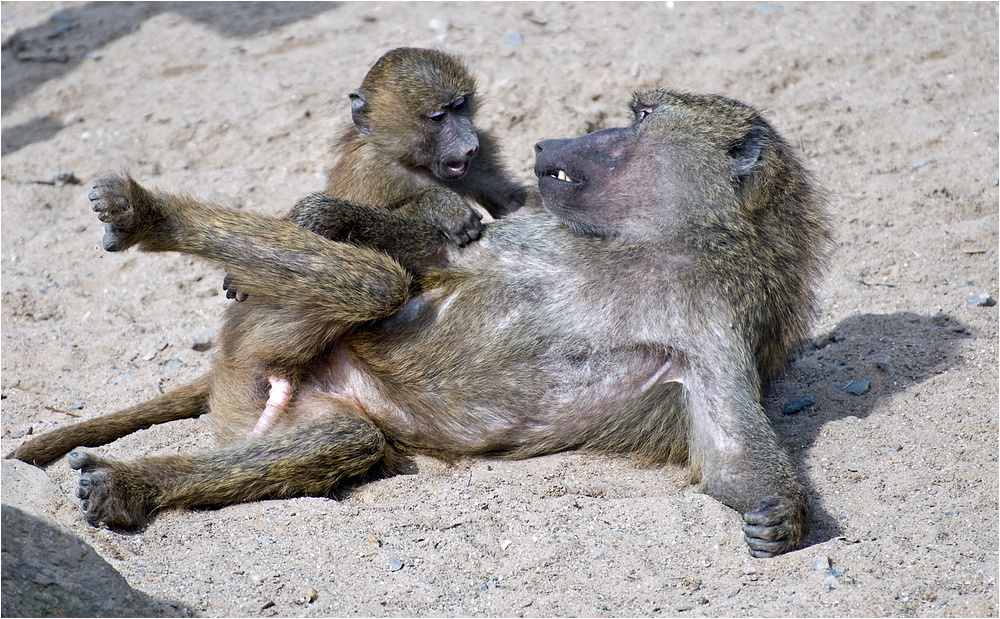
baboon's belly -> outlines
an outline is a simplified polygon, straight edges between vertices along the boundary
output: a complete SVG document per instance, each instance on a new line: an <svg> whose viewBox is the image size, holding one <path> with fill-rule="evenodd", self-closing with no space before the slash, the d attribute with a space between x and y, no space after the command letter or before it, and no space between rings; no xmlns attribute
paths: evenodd
<svg viewBox="0 0 1000 619"><path fill-rule="evenodd" d="M605 349L572 335L547 340L518 340L518 329L510 329L508 339L494 338L458 347L449 356L428 342L361 359L346 345L337 348L303 387L316 393L312 401L354 413L374 422L392 441L416 451L462 454L529 455L578 447L610 425L620 424L623 414L643 414L643 410L651 409L666 383L677 379L676 362L664 354L641 346ZM310 397L302 393L304 403Z"/></svg>

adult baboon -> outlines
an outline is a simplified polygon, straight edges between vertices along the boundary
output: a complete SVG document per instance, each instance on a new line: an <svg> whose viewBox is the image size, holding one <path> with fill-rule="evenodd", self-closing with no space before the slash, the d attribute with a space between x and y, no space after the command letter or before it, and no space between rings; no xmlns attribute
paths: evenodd
<svg viewBox="0 0 1000 619"><path fill-rule="evenodd" d="M250 294L273 304L276 330L228 336L211 374L211 413L226 447L204 453L114 461L79 451L70 455L70 465L82 471L78 490L89 522L124 528L142 526L157 510L306 495L326 496L345 482L394 471L403 454L520 458L572 449L631 454L649 462L686 462L701 490L743 514L745 538L754 556L767 557L799 547L809 526L810 510L806 492L759 403L764 384L784 363L788 350L804 333L813 301L812 289L829 235L821 197L787 143L749 106L719 97L654 90L634 96L632 125L575 138L539 142L535 169L547 214L498 220L488 226L479 242L460 249L449 246L445 262L421 275L416 294L406 270L382 253L325 239L291 224L149 190L123 174L101 178L91 197L107 228L106 247L186 252L217 262L244 281ZM267 338L274 349L312 358L284 417L260 440L240 440L257 420L267 391L259 373L239 357L240 337Z"/></svg>

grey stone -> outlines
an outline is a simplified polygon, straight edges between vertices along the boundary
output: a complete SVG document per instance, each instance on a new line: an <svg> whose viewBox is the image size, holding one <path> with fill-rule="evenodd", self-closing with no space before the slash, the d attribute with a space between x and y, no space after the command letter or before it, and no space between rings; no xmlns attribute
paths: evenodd
<svg viewBox="0 0 1000 619"><path fill-rule="evenodd" d="M787 403L782 412L786 415L794 414L814 404L816 400L811 396L804 396L793 399Z"/></svg>
<svg viewBox="0 0 1000 619"><path fill-rule="evenodd" d="M986 293L982 293L972 297L968 300L969 304L976 306L989 307L996 305L996 301L993 297Z"/></svg>
<svg viewBox="0 0 1000 619"><path fill-rule="evenodd" d="M55 616L74 617L106 617L153 616L157 614L153 602L144 594L132 588L118 572L81 539L64 527L5 503L2 507L2 526L0 543L2 558L2 616L35 617Z"/></svg>
<svg viewBox="0 0 1000 619"><path fill-rule="evenodd" d="M817 555L812 560L812 566L814 570L819 571L823 571L830 570L831 566L830 560L827 556L821 555Z"/></svg>

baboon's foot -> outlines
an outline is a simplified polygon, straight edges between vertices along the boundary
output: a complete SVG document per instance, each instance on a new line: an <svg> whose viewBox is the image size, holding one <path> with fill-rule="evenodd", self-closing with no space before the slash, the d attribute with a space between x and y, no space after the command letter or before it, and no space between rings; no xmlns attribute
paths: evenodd
<svg viewBox="0 0 1000 619"><path fill-rule="evenodd" d="M81 474L75 494L80 498L85 517L89 524L97 527L102 523L113 529L122 530L135 530L147 524L150 516L150 505L153 489L136 476L129 474L126 463L116 462L84 452L74 451L68 455L69 466L75 470L80 470Z"/></svg>
<svg viewBox="0 0 1000 619"><path fill-rule="evenodd" d="M810 508L803 497L771 496L761 501L751 510L743 514L745 540L749 547L750 554L757 558L767 558L799 548L808 530L810 518Z"/></svg>
<svg viewBox="0 0 1000 619"><path fill-rule="evenodd" d="M106 224L103 246L106 251L113 252L122 251L144 240L157 217L152 211L152 200L145 190L125 172L103 175L96 181L89 195L94 211L98 213L99 219Z"/></svg>

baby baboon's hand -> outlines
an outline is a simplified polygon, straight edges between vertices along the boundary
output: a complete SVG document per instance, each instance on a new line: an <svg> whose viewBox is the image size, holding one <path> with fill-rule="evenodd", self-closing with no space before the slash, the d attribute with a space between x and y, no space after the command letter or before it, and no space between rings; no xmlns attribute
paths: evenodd
<svg viewBox="0 0 1000 619"><path fill-rule="evenodd" d="M99 219L106 224L103 246L106 251L113 252L122 251L142 241L146 231L151 226L148 197L145 191L124 172L105 175L97 179L89 195L94 211L98 213Z"/></svg>
<svg viewBox="0 0 1000 619"><path fill-rule="evenodd" d="M745 540L749 547L750 554L757 558L767 558L797 549L801 544L808 528L810 517L808 503L801 497L773 496L764 499L751 510L743 514Z"/></svg>
<svg viewBox="0 0 1000 619"><path fill-rule="evenodd" d="M457 194L444 188L434 187L423 192L418 199L416 205L418 214L424 217L436 225L456 244L463 246L479 238L482 230L482 215Z"/></svg>

